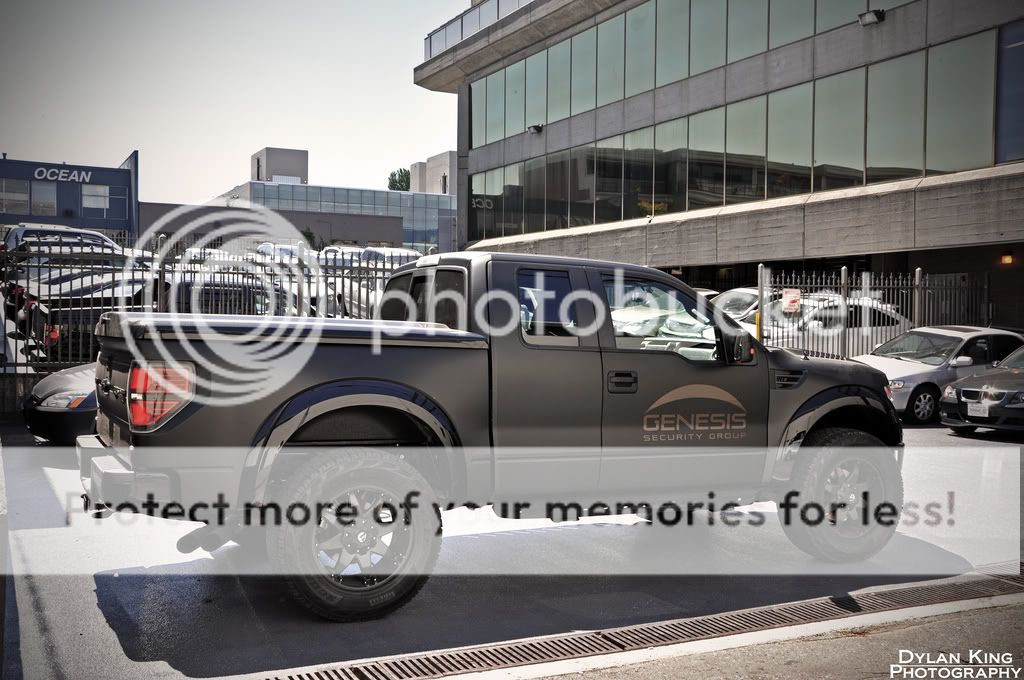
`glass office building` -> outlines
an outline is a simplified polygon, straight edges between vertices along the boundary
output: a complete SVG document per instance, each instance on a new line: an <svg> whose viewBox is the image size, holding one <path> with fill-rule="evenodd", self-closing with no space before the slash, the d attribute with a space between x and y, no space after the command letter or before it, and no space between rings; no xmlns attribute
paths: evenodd
<svg viewBox="0 0 1024 680"><path fill-rule="evenodd" d="M248 182L248 200L275 210L357 215L402 217L404 246L424 253L451 250L456 211L456 196L441 194L374 190L253 181Z"/></svg>
<svg viewBox="0 0 1024 680"><path fill-rule="evenodd" d="M588 225L972 169L1024 159L1024 74L1019 53L1024 22L1017 21L748 97L671 118L468 175L467 241ZM476 150L535 134L560 121L581 118L680 81L688 84L729 64L787 46L858 20L858 13L887 9L889 21L899 18L893 7L907 3L792 0L650 0L469 83L469 149Z"/></svg>

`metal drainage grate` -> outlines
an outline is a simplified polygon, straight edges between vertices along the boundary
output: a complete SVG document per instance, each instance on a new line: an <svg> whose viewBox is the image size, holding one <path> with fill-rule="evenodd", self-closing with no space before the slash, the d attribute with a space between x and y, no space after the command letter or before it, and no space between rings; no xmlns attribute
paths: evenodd
<svg viewBox="0 0 1024 680"><path fill-rule="evenodd" d="M494 644L462 649L415 654L374 661L345 663L312 671L265 676L265 680L418 680L620 652L838 619L874 612L978 598L1024 593L1024 579L1019 576L973 578L959 581L892 589L857 595L825 598L671 621L642 624L595 632Z"/></svg>

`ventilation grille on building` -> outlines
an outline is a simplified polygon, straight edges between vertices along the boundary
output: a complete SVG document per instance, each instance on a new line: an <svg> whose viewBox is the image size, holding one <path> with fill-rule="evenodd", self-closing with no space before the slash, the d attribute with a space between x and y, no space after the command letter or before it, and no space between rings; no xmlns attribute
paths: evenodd
<svg viewBox="0 0 1024 680"><path fill-rule="evenodd" d="M861 614L971 599L1024 593L1024 579L1020 576L968 577L968 579L776 605L741 611L546 638L499 643L477 647L415 654L373 661L344 663L311 671L297 673L285 671L271 676L252 676L270 680L419 680L632 650L838 619Z"/></svg>

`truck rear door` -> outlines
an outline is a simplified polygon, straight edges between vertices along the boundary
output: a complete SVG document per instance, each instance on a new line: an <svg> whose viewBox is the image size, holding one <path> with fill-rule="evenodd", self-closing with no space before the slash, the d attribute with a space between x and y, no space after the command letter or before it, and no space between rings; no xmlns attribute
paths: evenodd
<svg viewBox="0 0 1024 680"><path fill-rule="evenodd" d="M492 299L486 308L491 329L492 437L495 448L495 492L498 497L546 496L562 498L574 492L593 492L597 487L600 466L601 416L603 393L601 354L596 334L578 336L572 331L593 325L594 307L585 300L566 299L572 292L589 288L583 267L530 264L493 260L489 265L490 290L511 291L516 299Z"/></svg>
<svg viewBox="0 0 1024 680"><path fill-rule="evenodd" d="M769 393L767 360L761 354L745 365L725 362L712 308L664 278L631 273L617 277L613 271L588 270L592 288L608 303L607 317L601 331L603 382L601 489L606 492L622 490L677 490L689 487L707 490L760 483L764 467Z"/></svg>

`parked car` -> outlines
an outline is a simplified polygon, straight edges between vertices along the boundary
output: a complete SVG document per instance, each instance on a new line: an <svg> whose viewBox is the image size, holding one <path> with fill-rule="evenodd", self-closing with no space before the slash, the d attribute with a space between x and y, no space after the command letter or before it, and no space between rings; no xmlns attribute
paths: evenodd
<svg viewBox="0 0 1024 680"><path fill-rule="evenodd" d="M644 267L581 259L480 252L443 254L402 267L389 279L386 290L419 291L414 319L385 295L377 321L317 321L321 339L306 364L284 374L276 391L244 403L216 403L217 383L209 380L213 368L192 363L192 350L177 339L223 325L225 329L249 325L247 317L179 319L172 335L169 321L116 312L104 315L97 327L101 348L95 376L100 381L98 434L77 440L80 471L87 497L112 509L145 493L190 507L216 497L233 509L248 504L306 504L336 497L375 513L416 491L416 502L384 542L376 528L327 522L273 525L264 537L272 563L299 604L330 620L355 620L382 616L409 601L423 585L437 559L442 532L436 506L529 501L541 509L553 499L597 498L612 503L646 497L706 498L708 487L724 491L715 503L734 499L773 500L793 489L803 497L847 506L851 489L834 481L856 477L873 501L903 506L899 448L903 434L882 373L861 363L805 358L783 349L766 349L729 321L702 320L718 351L698 361L626 331L620 310L637 306L607 289L623 271L630 286L673 301L692 316L698 294L666 273ZM891 538L897 523L864 525L849 511L817 528L801 521L782 523L794 546L824 559L855 560L877 553ZM214 550L246 530L235 513L182 537L179 548ZM472 301L496 293L485 327L477 315L460 318L444 291L458 291ZM580 290L606 308L571 302L570 294ZM230 338L210 356L213 362L230 353ZM149 337L161 337L164 354L156 354ZM127 332L137 341L134 353L122 340ZM439 320L444 328L417 322Z"/></svg>
<svg viewBox="0 0 1024 680"><path fill-rule="evenodd" d="M845 315L840 299L830 295L810 295L803 298L795 310L787 312L783 299L775 300L767 306L762 322L763 332L762 341L773 346L800 349L838 356L848 356L867 353L874 346L910 329L911 321L900 314L894 306L869 297L847 299ZM739 324L751 334L756 329L753 323L744 320Z"/></svg>
<svg viewBox="0 0 1024 680"><path fill-rule="evenodd" d="M1024 431L1024 347L1021 347L984 373L956 381L945 387L940 404L941 422L958 434L968 434L980 427L1003 431Z"/></svg>
<svg viewBox="0 0 1024 680"><path fill-rule="evenodd" d="M36 383L30 394L23 402L22 411L26 427L35 436L56 444L73 445L78 436L95 432L95 422L97 407L95 388L95 362L52 373Z"/></svg>
<svg viewBox="0 0 1024 680"><path fill-rule="evenodd" d="M758 288L754 287L740 287L725 291L711 298L711 302L719 309L738 321L743 321L753 325L754 321L753 315L759 308Z"/></svg>
<svg viewBox="0 0 1024 680"><path fill-rule="evenodd" d="M939 404L943 388L956 380L988 370L993 363L1001 360L1024 344L1024 337L1016 333L989 328L960 326L936 326L918 328L903 334L881 345L869 354L852 357L856 360L883 371L888 379L895 408L903 414L906 421L922 423L934 421L939 415Z"/></svg>

